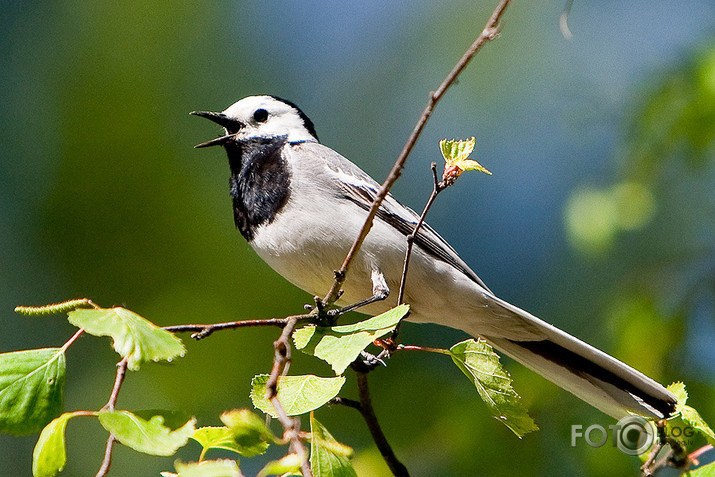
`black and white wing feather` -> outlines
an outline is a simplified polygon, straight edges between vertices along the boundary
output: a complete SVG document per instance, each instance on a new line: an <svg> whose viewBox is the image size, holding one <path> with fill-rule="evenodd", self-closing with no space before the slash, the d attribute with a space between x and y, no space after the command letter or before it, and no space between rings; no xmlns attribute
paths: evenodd
<svg viewBox="0 0 715 477"><path fill-rule="evenodd" d="M336 153L325 157L327 165L335 175L338 187L342 194L341 198L349 200L364 210L369 210L378 192L380 185L359 168ZM461 272L472 281L491 293L487 286L467 264L462 260L454 249L427 223L424 222L415 238L415 244L431 256L450 265ZM377 213L376 218L391 226L405 236L411 234L419 219L419 215L414 211L398 202L392 195L388 194Z"/></svg>

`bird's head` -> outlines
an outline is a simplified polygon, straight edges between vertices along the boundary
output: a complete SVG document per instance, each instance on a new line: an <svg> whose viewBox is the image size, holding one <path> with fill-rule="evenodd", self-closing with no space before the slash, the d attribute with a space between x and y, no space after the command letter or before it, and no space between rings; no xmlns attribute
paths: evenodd
<svg viewBox="0 0 715 477"><path fill-rule="evenodd" d="M292 102L273 96L250 96L240 100L221 112L194 111L191 114L206 118L225 128L225 135L215 139L197 145L196 148L220 145L224 145L231 142L242 142L254 139L268 139L276 137L280 137L291 143L298 142L314 141L318 140L312 121Z"/></svg>

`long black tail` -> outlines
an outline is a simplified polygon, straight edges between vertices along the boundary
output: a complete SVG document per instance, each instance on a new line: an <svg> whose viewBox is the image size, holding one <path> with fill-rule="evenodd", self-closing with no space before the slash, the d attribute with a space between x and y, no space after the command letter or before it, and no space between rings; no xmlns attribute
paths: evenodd
<svg viewBox="0 0 715 477"><path fill-rule="evenodd" d="M507 329L501 336L484 336L495 348L602 411L618 419L633 414L658 419L668 417L675 411L676 397L659 383L615 358L514 306L495 297L494 305L508 314L511 319L516 318L523 321L525 328L538 330L533 339L524 339L523 335L510 337ZM477 330L469 330L469 324L465 323L464 330L473 335L479 334Z"/></svg>

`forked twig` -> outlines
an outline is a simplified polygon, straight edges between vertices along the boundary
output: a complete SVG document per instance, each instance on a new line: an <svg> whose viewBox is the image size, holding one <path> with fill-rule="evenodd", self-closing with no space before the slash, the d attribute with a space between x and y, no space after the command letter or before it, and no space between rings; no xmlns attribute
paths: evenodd
<svg viewBox="0 0 715 477"><path fill-rule="evenodd" d="M432 162L431 167L434 180L432 192L419 218L412 231L407 237L407 246L403 263L403 268L398 297L398 304L402 304L404 301L404 292L406 284L406 279L411 255L415 238L424 222L425 217L432 205L438 194L447 187L446 183L443 181L439 181L436 169L436 164Z"/></svg>
<svg viewBox="0 0 715 477"><path fill-rule="evenodd" d="M430 94L428 103L384 182L381 186L369 210L368 215L357 237L350 248L340 269L335 272L335 279L332 286L324 298L323 303L327 306L334 303L349 270L350 264L360 249L373 224L374 219L380 206L394 183L400 176L405 163L416 142L430 117L437 103L475 55L487 42L496 38L499 32L499 22L501 17L511 0L501 0L478 37L467 50L436 90Z"/></svg>
<svg viewBox="0 0 715 477"><path fill-rule="evenodd" d="M117 363L117 372L114 385L109 399L104 408L110 411L114 411L119 392L126 376L128 358L124 357L121 361ZM109 471L111 465L113 449L116 439L113 434L110 433L106 446L104 459L100 468L95 477L105 477Z"/></svg>
<svg viewBox="0 0 715 477"><path fill-rule="evenodd" d="M290 441L290 449L300 457L303 477L313 477L308 458L308 453L300 437L300 422L298 418L292 418L288 416L279 400L277 388L279 377L287 374L291 361L291 349L290 340L296 325L305 315L297 315L288 318L281 334L274 344L274 357L273 366L269 378L266 383L266 396L273 406L279 421L285 429L284 438Z"/></svg>

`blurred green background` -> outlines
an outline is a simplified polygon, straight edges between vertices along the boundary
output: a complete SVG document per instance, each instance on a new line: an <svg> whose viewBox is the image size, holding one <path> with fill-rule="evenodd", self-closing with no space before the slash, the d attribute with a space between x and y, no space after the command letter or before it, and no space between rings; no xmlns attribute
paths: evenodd
<svg viewBox="0 0 715 477"><path fill-rule="evenodd" d="M62 345L74 330L62 317L27 318L13 314L13 306L43 304L86 295L102 305L123 304L160 325L280 316L297 312L310 298L275 274L251 251L234 228L227 188L228 169L222 150L194 151L192 145L214 137L217 131L187 112L198 109L221 110L243 96L265 92L294 100L315 122L320 139L382 181L428 97L480 30L496 1L334 2L24 2L8 0L0 13L0 284L0 351ZM393 193L410 207L421 208L431 188L429 163L438 159L438 139L477 136L476 158L495 175L468 174L438 200L428 218L498 295L608 351L664 383L685 380L694 406L715 423L715 5L709 0L687 2L575 2L570 19L573 40L563 38L557 24L564 2L516 2L506 11L501 37L482 51L438 107ZM390 441L414 475L636 475L639 462L609 447L570 446L570 425L612 424L610 419L518 365L509 363L516 385L542 430L519 440L491 417L468 381L445 358L404 353L371 375L375 406ZM217 425L220 411L247 406L250 376L270 370L275 329L219 333L200 343L187 340L188 356L171 366L149 365L128 376L118 407L184 409L198 416L200 425ZM109 397L117 358L106 339L83 338L69 350L65 409L99 409ZM351 409L325 408L316 415L338 439L356 448L355 462L362 476L386 475L360 416ZM68 465L63 475L94 475L102 459L106 436L94 419L75 419L68 425ZM34 437L1 436L0 475L29 476ZM142 456L120 446L115 453L112 476L154 475L172 468L173 458ZM405 342L446 347L465 337L449 329L408 324L401 335ZM326 364L299 353L292 371L331 375ZM178 454L182 460L196 460L200 448L194 442ZM255 474L263 459L242 459L242 470ZM353 375L343 394L355 398Z"/></svg>

